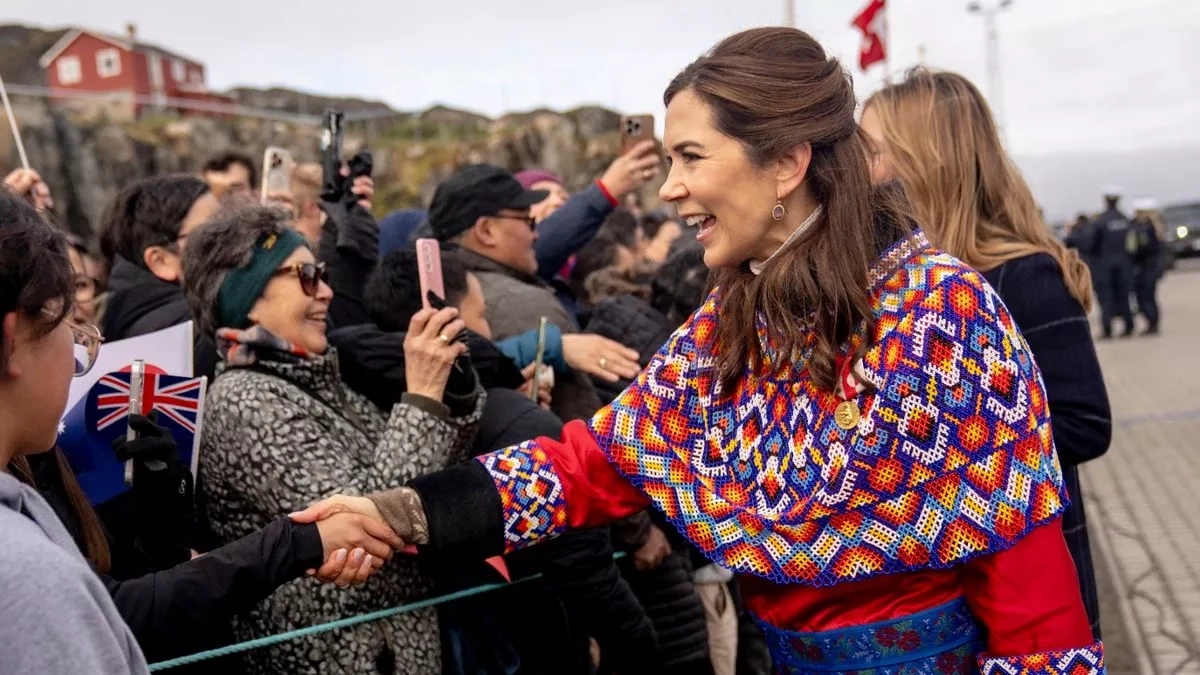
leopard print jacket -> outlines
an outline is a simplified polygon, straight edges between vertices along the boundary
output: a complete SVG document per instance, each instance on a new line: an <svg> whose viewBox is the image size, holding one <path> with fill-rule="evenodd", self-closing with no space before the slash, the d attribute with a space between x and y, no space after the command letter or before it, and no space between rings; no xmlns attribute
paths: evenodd
<svg viewBox="0 0 1200 675"><path fill-rule="evenodd" d="M483 403L482 391L473 414L465 418L442 418L402 401L387 415L341 382L335 349L323 356L299 363L261 362L245 368L221 365L206 398L200 452L200 472L214 531L227 542L237 539L315 501L339 493L359 495L401 486L411 479L466 459ZM247 664L252 673L326 674L355 673L440 673L440 643L435 610L427 609L248 652ZM366 612L383 609L431 595L432 584L411 557L397 556L362 586L343 590L305 577L285 585L251 611L235 618L235 631L240 640L252 639Z"/></svg>

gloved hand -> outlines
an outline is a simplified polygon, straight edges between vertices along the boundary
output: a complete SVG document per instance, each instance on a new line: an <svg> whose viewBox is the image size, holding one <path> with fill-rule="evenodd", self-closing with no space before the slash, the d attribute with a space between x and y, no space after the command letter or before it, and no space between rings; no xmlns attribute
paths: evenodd
<svg viewBox="0 0 1200 675"><path fill-rule="evenodd" d="M129 425L139 436L132 441L122 436L111 444L118 461L132 460L134 464L134 481L131 490L139 512L144 520L139 524L138 546L151 558L176 558L181 550L186 551L194 523L194 480L189 467L181 461L176 441L170 430L157 424L157 413L151 410L150 417L129 415Z"/></svg>

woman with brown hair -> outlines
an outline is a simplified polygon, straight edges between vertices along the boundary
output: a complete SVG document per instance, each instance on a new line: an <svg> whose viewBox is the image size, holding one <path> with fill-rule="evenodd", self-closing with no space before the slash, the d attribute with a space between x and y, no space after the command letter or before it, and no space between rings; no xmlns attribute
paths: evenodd
<svg viewBox="0 0 1200 675"><path fill-rule="evenodd" d="M1005 302L1040 368L1053 424L1053 436L1070 501L1063 515L1063 530L1078 573L1082 595L1094 635L1099 639L1099 607L1077 465L1105 454L1111 441L1111 417L1106 391L1086 314L1093 303L1089 270L1075 251L1065 247L1052 233L1039 214L1033 194L1006 153L987 105L979 90L959 74L914 70L902 83L890 86L872 96L864 107L862 125L873 141L873 177L879 181L900 179L931 242L981 272Z"/></svg>
<svg viewBox="0 0 1200 675"><path fill-rule="evenodd" d="M867 143L855 120L856 99L847 72L807 34L788 28L761 28L732 35L682 71L666 89L666 146L671 170L660 193L698 233L706 265L715 271L716 288L625 392L588 422L569 423L560 440L541 438L426 477L373 499L328 499L297 517L307 520L344 509L383 513L401 538L427 545L428 552L486 556L534 544L571 528L600 525L653 504L707 558L739 574L747 608L760 621L779 673L844 671L986 673L1103 672L1103 650L1090 633L1061 526L1064 495L1039 371L1010 314L980 274L931 246L912 221L898 187L871 188Z"/></svg>

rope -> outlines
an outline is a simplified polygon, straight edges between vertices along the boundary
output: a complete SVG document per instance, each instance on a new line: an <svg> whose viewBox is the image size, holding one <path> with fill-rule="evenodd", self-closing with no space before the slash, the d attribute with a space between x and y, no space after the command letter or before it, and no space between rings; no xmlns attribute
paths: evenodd
<svg viewBox="0 0 1200 675"><path fill-rule="evenodd" d="M392 617L397 615L447 603L532 581L541 578L541 573L510 582L498 582L479 586L427 599L289 631L155 663L148 666L151 672L165 670L277 644L291 640ZM626 556L626 552L616 552L613 560Z"/></svg>

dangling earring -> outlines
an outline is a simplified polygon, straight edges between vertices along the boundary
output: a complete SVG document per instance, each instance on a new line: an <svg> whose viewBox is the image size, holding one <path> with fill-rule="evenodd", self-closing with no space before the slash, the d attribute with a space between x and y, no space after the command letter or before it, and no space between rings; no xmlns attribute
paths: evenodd
<svg viewBox="0 0 1200 675"><path fill-rule="evenodd" d="M775 221L779 221L783 219L787 212L781 201L777 201L777 203L773 209L771 213L772 217Z"/></svg>

